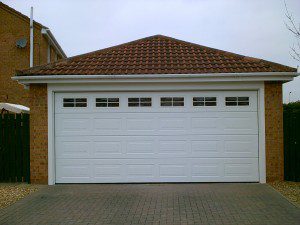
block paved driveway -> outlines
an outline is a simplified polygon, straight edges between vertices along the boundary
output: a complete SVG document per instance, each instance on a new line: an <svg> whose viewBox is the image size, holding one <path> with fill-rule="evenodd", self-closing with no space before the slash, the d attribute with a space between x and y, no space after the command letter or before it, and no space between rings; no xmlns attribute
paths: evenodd
<svg viewBox="0 0 300 225"><path fill-rule="evenodd" d="M172 225L179 224L252 224L300 224L300 209L290 203L283 197L266 184L241 184L225 183L207 184L139 184L67 185L43 186L40 190L7 208L0 210L0 224L114 224L118 225L125 224L168 224Z"/></svg>

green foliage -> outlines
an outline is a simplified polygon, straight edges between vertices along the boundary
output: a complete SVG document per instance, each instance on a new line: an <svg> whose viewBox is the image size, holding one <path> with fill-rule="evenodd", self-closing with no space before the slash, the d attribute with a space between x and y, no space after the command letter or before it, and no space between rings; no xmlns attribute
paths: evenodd
<svg viewBox="0 0 300 225"><path fill-rule="evenodd" d="M286 104L283 105L284 110L289 110L296 111L300 110L300 101L296 101L298 102L293 102Z"/></svg>

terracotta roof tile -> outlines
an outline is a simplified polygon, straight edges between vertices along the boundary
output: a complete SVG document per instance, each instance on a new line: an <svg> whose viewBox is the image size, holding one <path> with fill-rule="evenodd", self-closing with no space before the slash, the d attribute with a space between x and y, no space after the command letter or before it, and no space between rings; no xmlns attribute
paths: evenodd
<svg viewBox="0 0 300 225"><path fill-rule="evenodd" d="M49 64L42 66L34 67L30 69L17 72L17 75L107 75L130 74L190 74L213 73L236 73L259 72L296 72L296 69L279 64L263 60L231 53L191 43L160 35L156 35L127 43L89 53L65 59Z"/></svg>

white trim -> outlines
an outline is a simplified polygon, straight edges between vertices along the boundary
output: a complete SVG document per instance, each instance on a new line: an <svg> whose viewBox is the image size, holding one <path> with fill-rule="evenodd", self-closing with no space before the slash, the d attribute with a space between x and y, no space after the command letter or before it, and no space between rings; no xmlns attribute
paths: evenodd
<svg viewBox="0 0 300 225"><path fill-rule="evenodd" d="M49 86L48 85L47 90L48 118L48 184L50 185L54 185L55 183L55 160L54 141L54 104L55 94ZM53 164L54 162L54 166Z"/></svg>
<svg viewBox="0 0 300 225"><path fill-rule="evenodd" d="M56 92L89 92L110 91L114 92L119 91L168 91L172 90L177 91L190 90L254 90L258 92L258 113L259 135L259 183L266 183L266 171L265 148L265 122L264 89L264 82L247 82L246 86L244 82L224 83L221 82L217 83L197 83L193 82L185 83L158 83L155 85L146 82L138 85L134 83L122 84L90 84L86 83L76 84L48 84L48 160L48 184L51 185L55 184L55 161L54 138L54 97Z"/></svg>
<svg viewBox="0 0 300 225"><path fill-rule="evenodd" d="M264 84L259 88L258 93L258 119L259 139L259 169L260 179L260 183L266 183L266 161L265 142L265 109L264 88Z"/></svg>
<svg viewBox="0 0 300 225"><path fill-rule="evenodd" d="M41 32L46 38L51 46L53 46L56 52L60 54L62 57L63 58L67 58L67 57L63 50L59 44L56 40L54 36L50 30L51 29L46 28L42 28Z"/></svg>
<svg viewBox="0 0 300 225"><path fill-rule="evenodd" d="M272 72L268 73L220 73L198 74L147 74L125 75L47 75L25 76L15 76L11 78L17 81L21 84L40 83L84 83L121 82L142 82L140 83L149 82L186 82L190 81L195 82L219 82L250 81L291 81L296 76L300 75L300 73L292 72Z"/></svg>

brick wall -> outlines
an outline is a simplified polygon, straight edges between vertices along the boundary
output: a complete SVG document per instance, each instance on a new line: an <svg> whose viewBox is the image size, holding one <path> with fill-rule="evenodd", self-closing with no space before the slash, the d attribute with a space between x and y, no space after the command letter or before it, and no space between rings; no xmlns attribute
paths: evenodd
<svg viewBox="0 0 300 225"><path fill-rule="evenodd" d="M0 4L0 19L1 23L0 28L0 96L0 102L6 102L25 105L25 107L29 105L29 92L23 88L23 86L12 80L11 77L15 75L15 71L25 69L29 67L30 47L29 41L30 37L29 18L23 16L1 3ZM34 22L34 66L48 63L47 62L48 50L48 42L44 36L41 33L42 26ZM21 38L27 38L27 44L25 48L17 48L15 42ZM53 56L51 61L55 61Z"/></svg>
<svg viewBox="0 0 300 225"><path fill-rule="evenodd" d="M48 184L48 130L47 107L47 84L35 84L30 86L29 93L30 100L29 105L31 111L30 114L30 164L31 182L41 184Z"/></svg>
<svg viewBox="0 0 300 225"><path fill-rule="evenodd" d="M265 117L266 153L266 169L267 183L276 180L283 180L284 176L284 163L283 140L283 116L282 93L282 83L278 82L265 82Z"/></svg>

